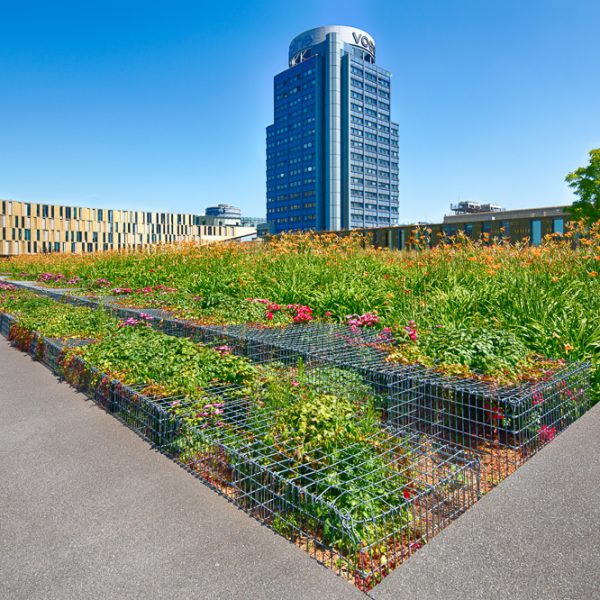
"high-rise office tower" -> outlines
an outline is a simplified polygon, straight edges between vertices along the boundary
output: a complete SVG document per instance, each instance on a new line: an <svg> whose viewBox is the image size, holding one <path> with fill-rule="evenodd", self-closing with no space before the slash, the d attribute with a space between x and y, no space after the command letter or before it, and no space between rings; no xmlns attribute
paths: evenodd
<svg viewBox="0 0 600 600"><path fill-rule="evenodd" d="M267 218L271 233L296 230L333 230L394 225L398 218L398 125L390 121L391 74L375 64L375 43L370 35L356 28L343 26L329 26L312 29L295 37L289 48L289 68L274 77L274 123L267 128Z"/></svg>

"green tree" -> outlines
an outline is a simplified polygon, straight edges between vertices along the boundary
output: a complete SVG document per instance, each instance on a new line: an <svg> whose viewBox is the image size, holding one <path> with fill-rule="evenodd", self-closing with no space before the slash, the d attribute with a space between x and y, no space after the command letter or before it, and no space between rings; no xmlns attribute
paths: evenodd
<svg viewBox="0 0 600 600"><path fill-rule="evenodd" d="M575 220L582 220L589 224L594 222L600 220L600 149L594 149L589 152L590 160L589 165L585 167L581 167L570 173L566 176L565 180L574 191L579 198L573 204L569 211Z"/></svg>

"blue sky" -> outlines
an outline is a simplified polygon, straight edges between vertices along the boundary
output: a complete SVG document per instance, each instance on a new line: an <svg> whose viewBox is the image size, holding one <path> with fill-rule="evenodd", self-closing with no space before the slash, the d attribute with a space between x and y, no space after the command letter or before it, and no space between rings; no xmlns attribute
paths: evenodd
<svg viewBox="0 0 600 600"><path fill-rule="evenodd" d="M596 0L367 0L279 2L130 1L42 2L0 0L0 198L103 207L200 212L208 205L223 202L239 205L248 216L265 214L265 127L272 122L272 77L287 66L288 42L304 29L327 24L353 25L372 33L377 45L377 63L392 72L392 118L400 124L400 221L439 220L451 202L466 199L497 203L509 208L571 203L572 197L563 176L587 162L587 151L600 145L600 3Z"/></svg>

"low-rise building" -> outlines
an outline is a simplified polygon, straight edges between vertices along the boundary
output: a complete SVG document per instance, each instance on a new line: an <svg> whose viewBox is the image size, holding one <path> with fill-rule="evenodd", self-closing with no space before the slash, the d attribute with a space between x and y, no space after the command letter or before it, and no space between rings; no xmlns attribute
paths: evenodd
<svg viewBox="0 0 600 600"><path fill-rule="evenodd" d="M69 253L82 253L126 249L135 249L150 245L183 242L210 243L255 234L257 228L219 224L217 219L200 215L163 212L138 211L91 208L5 200L0 200L0 256L56 252Z"/></svg>
<svg viewBox="0 0 600 600"><path fill-rule="evenodd" d="M431 230L426 232L427 244L434 246L442 238L456 235L460 232L472 239L493 238L502 238L511 242L528 240L531 245L539 245L546 235L555 233L563 235L569 218L568 206L552 206L548 207L510 210L498 210L469 212L445 216L442 223L426 224L420 223L381 228L361 230L375 246L402 249L406 247L415 236L415 231Z"/></svg>

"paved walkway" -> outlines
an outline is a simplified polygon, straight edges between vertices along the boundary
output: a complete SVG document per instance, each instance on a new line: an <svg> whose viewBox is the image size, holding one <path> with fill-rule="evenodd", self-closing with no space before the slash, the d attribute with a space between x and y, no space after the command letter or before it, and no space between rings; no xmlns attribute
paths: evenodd
<svg viewBox="0 0 600 600"><path fill-rule="evenodd" d="M0 598L13 600L223 598L307 599L364 598L356 589L222 499L96 406L0 339ZM600 599L600 409L599 405L431 542L372 592L374 599L497 599L526 600Z"/></svg>

